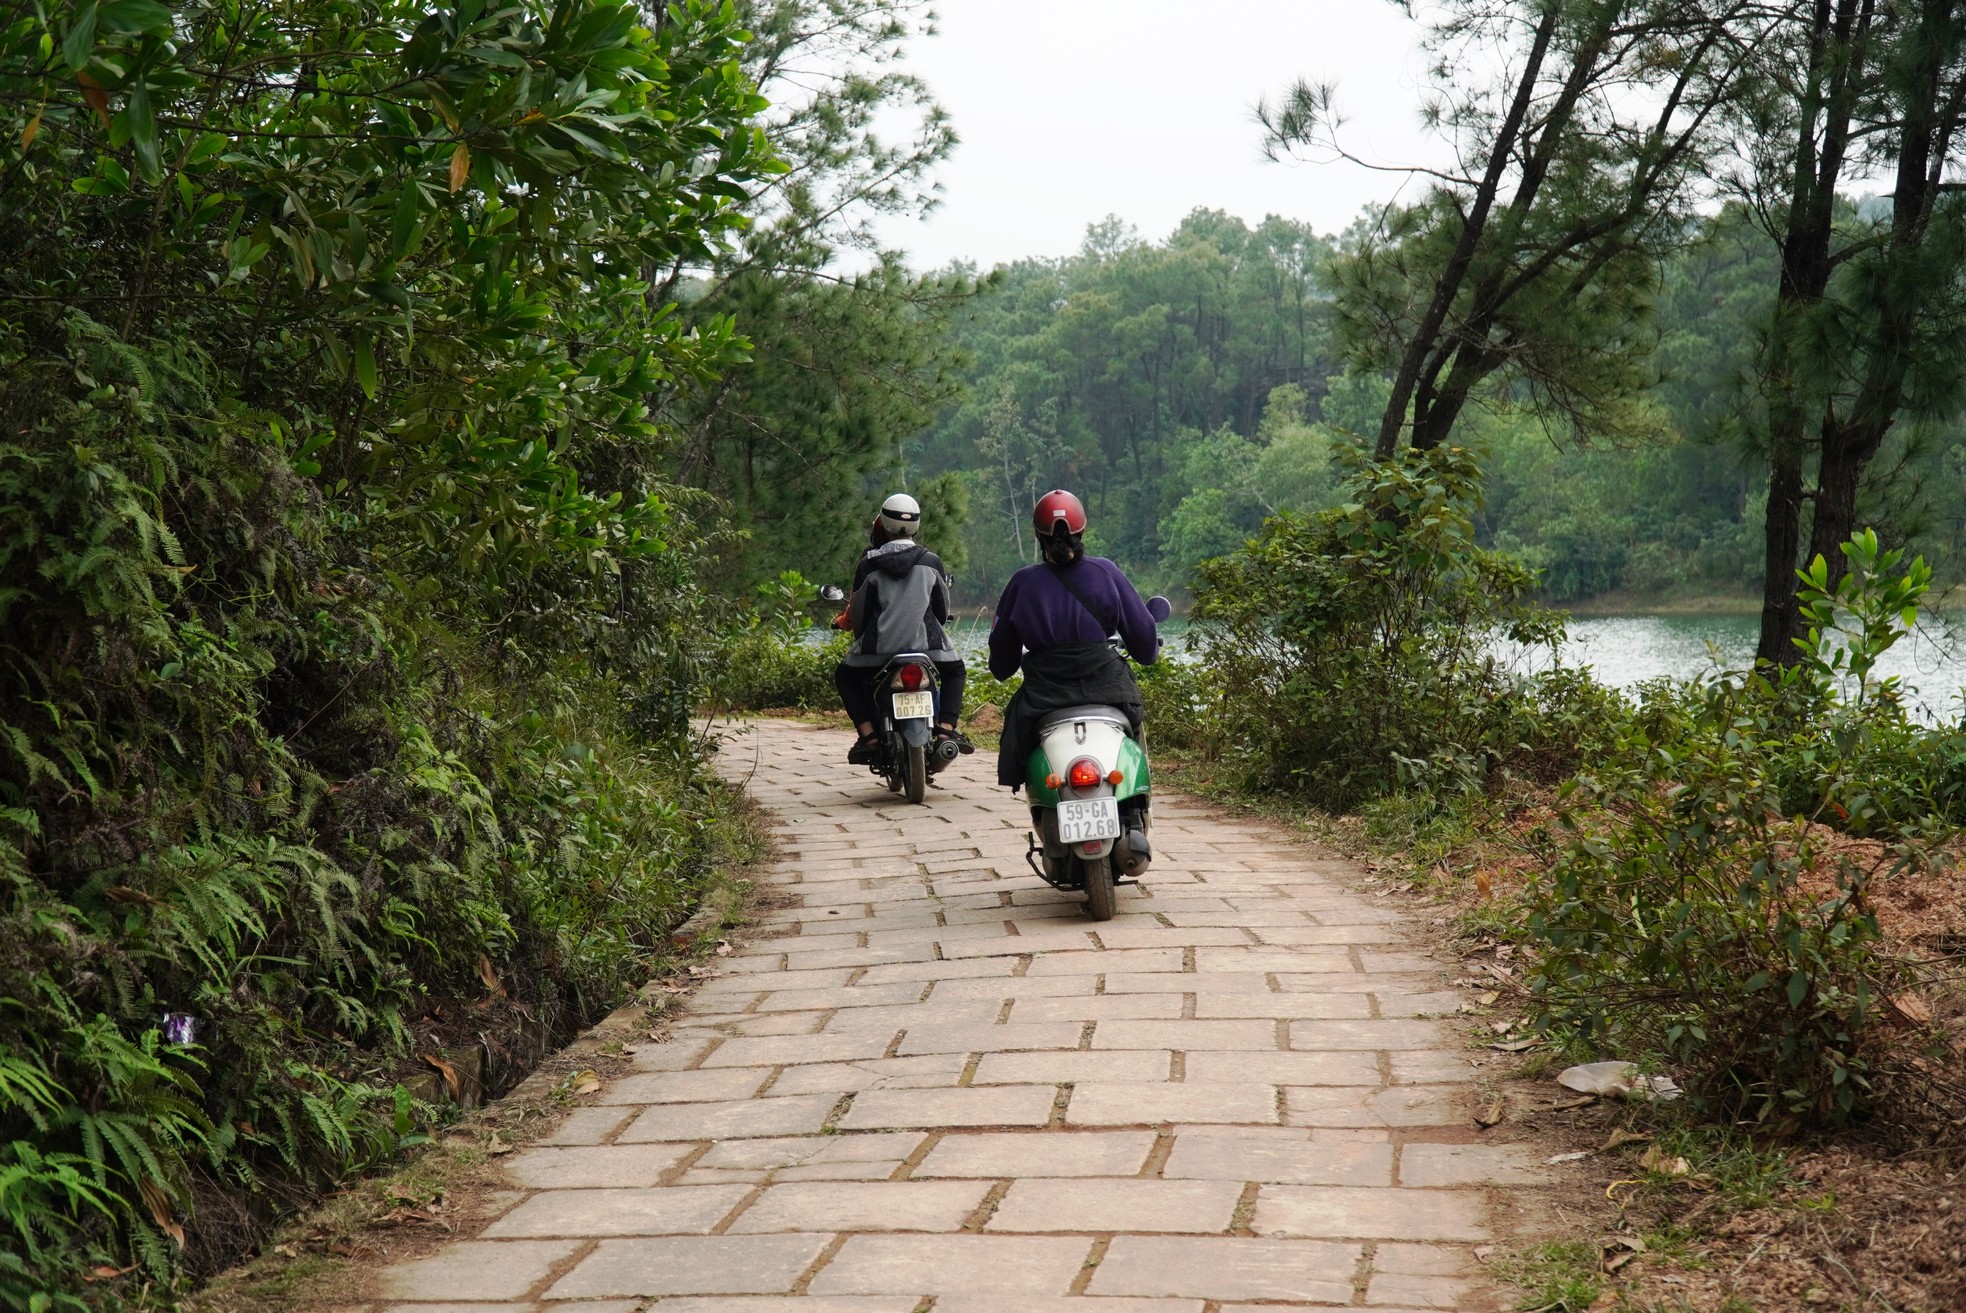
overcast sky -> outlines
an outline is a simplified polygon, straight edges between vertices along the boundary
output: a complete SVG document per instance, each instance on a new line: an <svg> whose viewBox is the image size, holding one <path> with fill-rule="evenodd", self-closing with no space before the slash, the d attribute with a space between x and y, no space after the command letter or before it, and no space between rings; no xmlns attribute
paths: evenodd
<svg viewBox="0 0 1966 1313"><path fill-rule="evenodd" d="M985 268L1026 255L1061 255L1076 249L1088 224L1116 213L1150 239L1163 237L1196 206L1219 207L1254 224L1269 212L1311 222L1321 233L1339 230L1368 202L1392 196L1401 180L1344 163L1275 164L1264 160L1254 111L1259 98L1280 92L1298 77L1337 80L1349 149L1390 164L1439 156L1417 123L1424 64L1416 48L1417 26L1385 0L939 0L940 32L916 44L908 61L950 113L962 143L939 171L943 204L924 221L890 221L881 235L924 269L966 258Z"/></svg>

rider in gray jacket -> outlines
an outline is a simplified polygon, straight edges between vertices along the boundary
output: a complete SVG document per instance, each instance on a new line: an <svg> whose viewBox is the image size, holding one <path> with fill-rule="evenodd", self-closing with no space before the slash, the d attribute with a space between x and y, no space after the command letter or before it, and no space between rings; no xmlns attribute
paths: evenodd
<svg viewBox="0 0 1966 1313"><path fill-rule="evenodd" d="M936 665L940 686L936 737L955 739L964 751L972 750L957 730L966 674L964 663L948 642L944 627L950 616L948 579L940 558L914 539L920 528L920 509L914 498L899 493L886 500L871 530L872 544L856 565L849 613L855 640L836 671L836 687L861 736L849 753L850 764L870 763L879 740L873 723L878 712L873 683L880 669L897 653L920 652Z"/></svg>

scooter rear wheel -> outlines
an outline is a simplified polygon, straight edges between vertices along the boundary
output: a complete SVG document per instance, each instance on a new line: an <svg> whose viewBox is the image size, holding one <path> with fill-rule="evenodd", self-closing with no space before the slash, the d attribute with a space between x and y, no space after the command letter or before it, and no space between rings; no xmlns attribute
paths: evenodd
<svg viewBox="0 0 1966 1313"><path fill-rule="evenodd" d="M1088 914L1093 921L1108 921L1114 916L1116 909L1116 890L1110 855L1096 858L1081 859L1080 863L1087 900Z"/></svg>
<svg viewBox="0 0 1966 1313"><path fill-rule="evenodd" d="M910 743L906 748L902 772L906 799L911 803L920 803L924 800L927 774L925 747Z"/></svg>

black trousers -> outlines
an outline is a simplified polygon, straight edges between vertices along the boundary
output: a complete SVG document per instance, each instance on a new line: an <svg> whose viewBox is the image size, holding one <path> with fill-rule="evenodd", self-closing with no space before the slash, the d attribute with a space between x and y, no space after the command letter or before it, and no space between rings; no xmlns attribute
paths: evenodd
<svg viewBox="0 0 1966 1313"><path fill-rule="evenodd" d="M878 714L878 706L875 694L875 682L882 668L874 666L853 666L843 662L836 667L835 682L844 707L856 725L876 722ZM959 724L966 678L966 666L961 660L934 662L939 681L937 724Z"/></svg>

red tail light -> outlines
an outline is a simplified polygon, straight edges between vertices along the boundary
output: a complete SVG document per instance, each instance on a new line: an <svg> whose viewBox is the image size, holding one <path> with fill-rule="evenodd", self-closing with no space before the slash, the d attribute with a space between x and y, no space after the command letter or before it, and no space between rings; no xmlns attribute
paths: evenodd
<svg viewBox="0 0 1966 1313"><path fill-rule="evenodd" d="M911 664L901 667L899 674L901 686L905 691L913 692L919 691L923 688L925 681L925 673L922 666Z"/></svg>
<svg viewBox="0 0 1966 1313"><path fill-rule="evenodd" d="M1080 759L1072 764L1069 773L1070 782L1074 788L1087 789L1095 787L1102 781L1102 774L1097 764L1089 759Z"/></svg>

